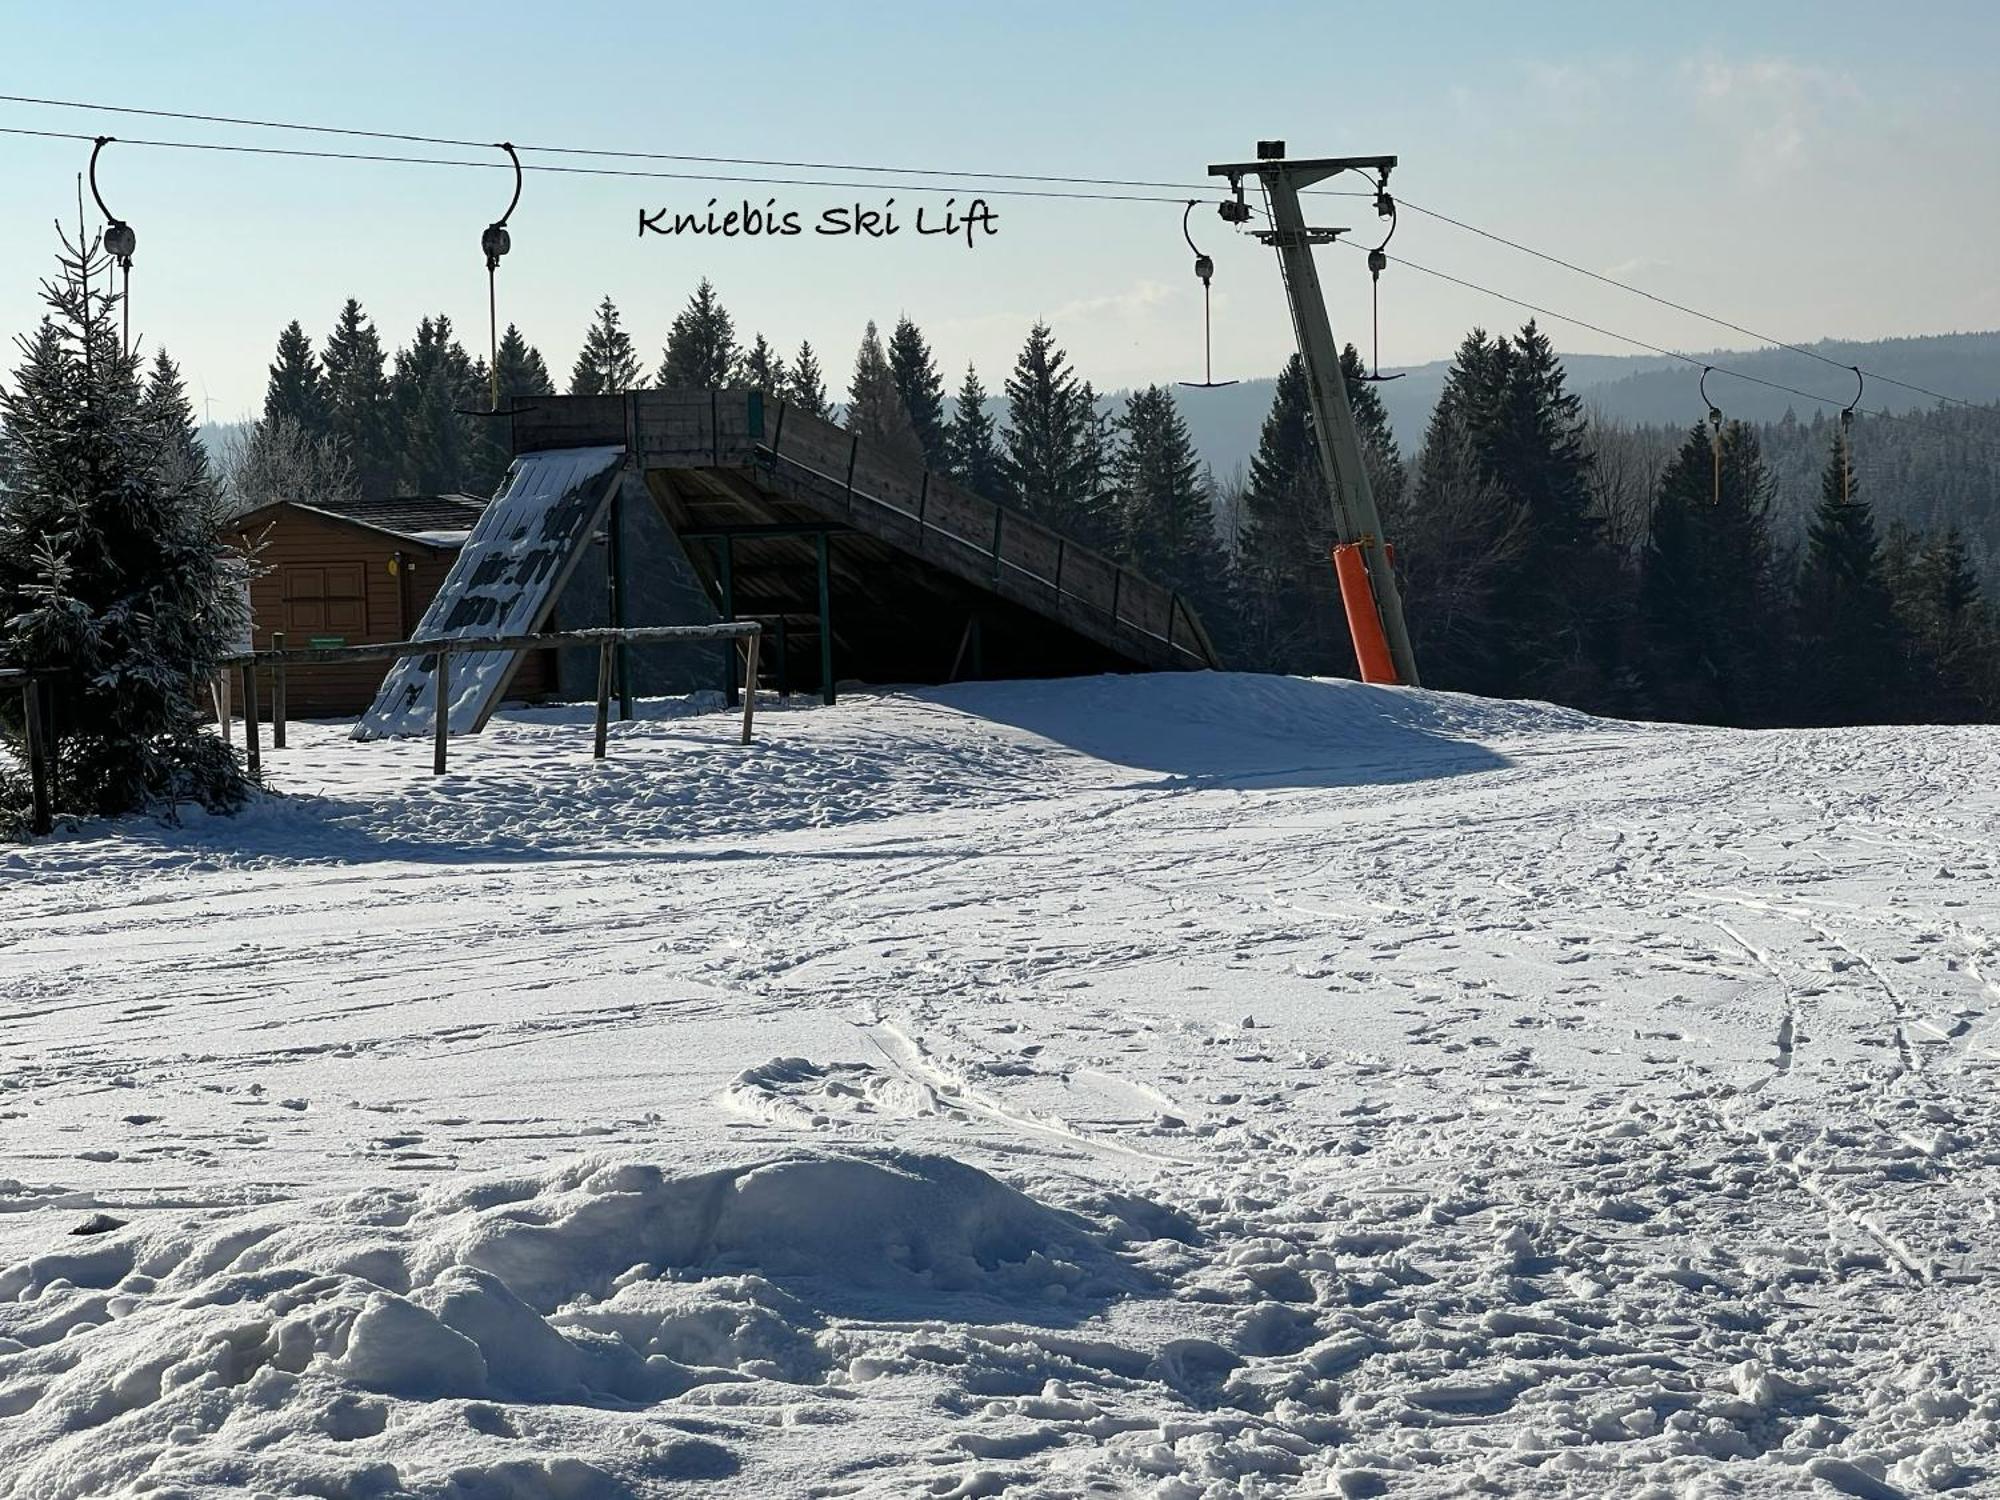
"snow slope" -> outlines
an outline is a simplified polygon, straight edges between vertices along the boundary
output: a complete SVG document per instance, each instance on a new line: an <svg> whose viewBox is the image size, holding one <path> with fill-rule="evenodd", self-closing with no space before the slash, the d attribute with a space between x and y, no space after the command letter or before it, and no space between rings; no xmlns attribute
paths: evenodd
<svg viewBox="0 0 2000 1500"><path fill-rule="evenodd" d="M423 743L348 744L341 725L296 726L268 797L240 818L90 826L0 858L0 1497L287 1495L592 1500L623 1496L1899 1495L2000 1493L2000 1112L1991 1089L2000 1041L2000 734L1985 728L1753 734L1610 723L1547 707L1287 679L1194 675L969 686L766 712L748 749L712 704L656 704L593 766L580 712L504 714L435 781Z"/></svg>

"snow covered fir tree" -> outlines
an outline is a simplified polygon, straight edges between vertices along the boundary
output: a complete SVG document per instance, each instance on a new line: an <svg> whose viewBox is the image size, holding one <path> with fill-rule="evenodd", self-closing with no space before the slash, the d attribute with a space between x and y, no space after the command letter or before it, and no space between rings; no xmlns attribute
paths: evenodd
<svg viewBox="0 0 2000 1500"><path fill-rule="evenodd" d="M178 371L162 351L148 372L122 347L117 297L110 289L109 263L94 247L64 239L56 275L42 283L47 312L38 329L19 340L21 361L0 390L6 454L0 500L0 661L46 676L47 722L55 739L53 802L62 814L117 814L194 803L214 811L242 803L249 786L231 751L201 724L207 684L245 632L247 561L221 545L222 497L199 443ZM26 789L13 776L0 783L0 817L20 817ZM17 751L22 725L10 716L0 721Z"/></svg>

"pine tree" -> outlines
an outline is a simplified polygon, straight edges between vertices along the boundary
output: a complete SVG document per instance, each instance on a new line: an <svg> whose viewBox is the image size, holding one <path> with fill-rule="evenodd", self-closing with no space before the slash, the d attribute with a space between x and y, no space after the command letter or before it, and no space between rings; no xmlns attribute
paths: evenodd
<svg viewBox="0 0 2000 1500"><path fill-rule="evenodd" d="M742 376L747 384L773 398L786 391L788 378L785 363L760 331L742 362Z"/></svg>
<svg viewBox="0 0 2000 1500"><path fill-rule="evenodd" d="M1214 629L1225 607L1228 584L1226 560L1216 538L1210 488L1184 421L1168 388L1156 384L1133 393L1116 423L1121 442L1112 469L1123 555L1143 575L1176 591Z"/></svg>
<svg viewBox="0 0 2000 1500"><path fill-rule="evenodd" d="M683 311L673 320L656 380L658 388L674 390L705 390L733 385L738 379L740 358L731 317L722 306L711 282L704 276Z"/></svg>
<svg viewBox="0 0 2000 1500"><path fill-rule="evenodd" d="M619 394L641 387L641 367L630 337L621 327L619 311L608 294L599 305L572 372L569 389L571 395Z"/></svg>
<svg viewBox="0 0 2000 1500"><path fill-rule="evenodd" d="M1388 413L1375 382L1367 380L1367 370L1358 348L1352 342L1343 347L1339 361L1361 446L1364 466L1378 513L1392 513L1398 508L1407 478L1401 454L1393 433Z"/></svg>
<svg viewBox="0 0 2000 1500"><path fill-rule="evenodd" d="M1032 328L1004 389L1009 414L1002 430L1003 469L1012 501L1025 512L1085 543L1101 545L1112 540L1102 493L1104 446L1093 394L1070 366L1047 324L1039 321Z"/></svg>
<svg viewBox="0 0 2000 1500"><path fill-rule="evenodd" d="M1822 475L1821 500L1808 533L1807 548L1795 589L1794 634L1797 648L1793 664L1794 710L1800 722L1818 725L1847 725L1879 722L1905 716L1895 680L1900 648L1893 604L1883 575L1878 538L1870 505L1846 476L1849 455L1844 435L1836 434L1831 457Z"/></svg>
<svg viewBox="0 0 2000 1500"><path fill-rule="evenodd" d="M1238 560L1239 613L1242 621L1246 664L1268 670L1316 675L1353 672L1352 653L1347 647L1328 550L1332 535L1327 488L1312 426L1309 391L1302 360L1295 354L1281 370L1251 463L1243 500L1244 521Z"/></svg>
<svg viewBox="0 0 2000 1500"><path fill-rule="evenodd" d="M892 378L915 431L927 467L941 471L947 468L950 460L947 423L944 415L945 388L931 351L916 324L906 315L899 318L886 349Z"/></svg>
<svg viewBox="0 0 2000 1500"><path fill-rule="evenodd" d="M403 438L401 483L410 493L433 494L466 491L490 493L498 476L490 471L490 458L472 424L476 419L460 413L485 410L489 393L481 387L472 361L455 339L448 315L422 318L411 346L396 353L392 390Z"/></svg>
<svg viewBox="0 0 2000 1500"><path fill-rule="evenodd" d="M1116 440L1114 421L1089 380L1083 380L1078 387L1079 453L1076 492L1062 525L1067 534L1091 546L1105 550L1115 549L1120 541L1117 497L1112 486L1112 469Z"/></svg>
<svg viewBox="0 0 2000 1500"><path fill-rule="evenodd" d="M810 341L802 341L784 389L786 401L821 419L831 419L832 410L822 371Z"/></svg>
<svg viewBox="0 0 2000 1500"><path fill-rule="evenodd" d="M1004 493L1005 483L1002 460L997 445L997 424L986 408L987 394L970 362L956 398L954 417L948 432L949 444L948 472L955 481L977 494L996 499Z"/></svg>
<svg viewBox="0 0 2000 1500"><path fill-rule="evenodd" d="M869 321L857 352L846 415L846 428L862 440L902 458L921 459L919 439L894 381L875 322Z"/></svg>
<svg viewBox="0 0 2000 1500"><path fill-rule="evenodd" d="M328 411L327 432L339 443L352 466L362 494L380 499L394 492L400 460L395 439L395 418L385 368L385 355L378 333L356 299L348 298L325 345L323 379Z"/></svg>
<svg viewBox="0 0 2000 1500"><path fill-rule="evenodd" d="M507 411L513 398L555 395L551 376L539 350L526 342L516 326L509 323L499 343L497 353L499 410Z"/></svg>
<svg viewBox="0 0 2000 1500"><path fill-rule="evenodd" d="M110 281L105 260L64 240L57 277L42 284L49 312L36 332L18 341L24 360L0 398L0 423L9 433L10 477L0 501L0 657L28 669L56 673L53 724L62 738L52 759L56 806L76 814L119 814L190 799L220 811L240 804L248 787L221 740L203 732L197 708L202 688L246 628L247 568L218 542L222 519L219 494L205 467L188 462L192 416L168 362L142 392L135 360L121 349L116 297L92 288ZM18 818L24 790L10 782L0 794ZM13 739L20 726L10 717L0 720L0 733Z"/></svg>
<svg viewBox="0 0 2000 1500"><path fill-rule="evenodd" d="M1548 339L1531 321L1512 342L1501 340L1492 347L1492 382L1471 415L1471 429L1487 477L1521 507L1527 529L1526 549L1517 564L1496 578L1493 599L1501 679L1495 689L1508 696L1544 698L1588 708L1610 707L1619 625L1615 607L1627 590L1593 509L1586 421L1579 398L1567 390L1563 368Z"/></svg>
<svg viewBox="0 0 2000 1500"><path fill-rule="evenodd" d="M1923 542L1899 522L1891 525L1883 546L1884 572L1906 649L1906 667L1900 675L1913 717L1927 722L1952 723L1978 722L2000 705L1993 700L2000 685L2000 645L1962 534L1953 526Z"/></svg>
<svg viewBox="0 0 2000 1500"><path fill-rule="evenodd" d="M1501 665L1505 652L1495 597L1501 581L1517 568L1527 549L1526 507L1489 477L1478 443L1479 430L1497 403L1504 376L1503 343L1474 328L1457 350L1431 417L1413 479L1384 508L1385 528L1395 543L1408 629L1427 686L1490 693L1504 691L1509 680Z"/></svg>
<svg viewBox="0 0 2000 1500"><path fill-rule="evenodd" d="M1716 441L1706 426L1694 426L1661 478L1643 558L1638 603L1639 671L1649 712L1674 720L1747 726L1770 722L1782 666L1783 625L1768 520L1772 487L1753 428L1733 421L1720 431L1720 494L1716 482Z"/></svg>
<svg viewBox="0 0 2000 1500"><path fill-rule="evenodd" d="M276 359L270 367L263 418L290 417L305 431L316 436L330 431L327 397L321 366L300 323L295 319L282 331L277 346Z"/></svg>
<svg viewBox="0 0 2000 1500"><path fill-rule="evenodd" d="M179 368L162 345L147 374L140 405L140 419L160 443L163 473L170 485L204 490L219 501L215 478Z"/></svg>

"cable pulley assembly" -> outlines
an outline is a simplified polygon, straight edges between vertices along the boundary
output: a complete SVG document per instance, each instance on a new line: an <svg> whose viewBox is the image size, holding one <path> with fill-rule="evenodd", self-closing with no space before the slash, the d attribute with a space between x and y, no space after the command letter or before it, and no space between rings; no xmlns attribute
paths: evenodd
<svg viewBox="0 0 2000 1500"><path fill-rule="evenodd" d="M1235 380L1217 382L1213 380L1212 363L1212 323L1210 295L1214 264L1212 258L1202 252L1192 239L1189 222L1192 211L1199 200L1189 200L1183 213L1183 236L1194 255L1194 272L1202 284L1204 300L1204 378L1203 382L1179 382L1185 386L1196 388L1217 388L1236 384ZM1226 219L1229 204L1221 205Z"/></svg>
<svg viewBox="0 0 2000 1500"><path fill-rule="evenodd" d="M490 411L497 411L499 402L499 375L497 363L497 270L500 260L511 250L511 237L506 225L520 199L523 183L523 173L516 150L510 142L495 143L495 148L507 152L514 171L514 189L507 208L500 217L483 231L481 244L489 274L489 332L490 358L489 363Z"/></svg>
<svg viewBox="0 0 2000 1500"><path fill-rule="evenodd" d="M95 137L89 165L89 180L91 193L107 223L102 238L103 247L123 272L124 290L122 301L123 329L122 336L125 353L130 354L130 322L129 287L131 266L136 246L136 234L130 225L110 212L99 191L96 174L98 157L105 146L114 142L115 138L107 136Z"/></svg>
<svg viewBox="0 0 2000 1500"><path fill-rule="evenodd" d="M1371 276L1372 352L1373 372L1362 377L1366 381L1378 383L1403 377L1404 372L1384 376L1381 372L1379 346L1380 321L1379 304L1379 286L1381 273L1389 264L1386 247L1394 237L1399 223L1395 202L1387 190L1388 169L1382 168L1376 187L1374 204L1378 217L1389 219L1389 229L1382 242L1367 253L1367 264Z"/></svg>
<svg viewBox="0 0 2000 1500"><path fill-rule="evenodd" d="M1698 392L1707 412L1712 460L1712 503L1719 506L1721 495L1721 443L1723 416L1720 410L1706 394L1706 380L1713 371L1713 366L1704 365L1698 384Z"/></svg>
<svg viewBox="0 0 2000 1500"><path fill-rule="evenodd" d="M1855 411L1861 401L1865 387L1865 379L1859 366L1849 366L1857 381L1856 394L1839 415L1842 458L1842 499L1844 504L1849 502L1851 494L1852 460L1851 432Z"/></svg>

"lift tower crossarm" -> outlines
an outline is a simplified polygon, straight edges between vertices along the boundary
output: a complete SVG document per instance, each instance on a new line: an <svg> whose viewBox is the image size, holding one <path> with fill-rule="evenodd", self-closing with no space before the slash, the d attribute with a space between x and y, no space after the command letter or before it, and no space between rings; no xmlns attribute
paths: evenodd
<svg viewBox="0 0 2000 1500"><path fill-rule="evenodd" d="M1362 455L1361 446L1311 248L1339 233L1306 227L1299 191L1350 169L1385 177L1398 160L1393 155L1289 160L1279 155L1252 162L1210 165L1209 176L1225 177L1239 193L1244 177L1256 176L1267 193L1273 224L1265 238L1277 249L1303 361L1318 445L1331 486L1330 502L1338 542L1359 544L1391 661L1401 684L1421 685L1392 567Z"/></svg>
<svg viewBox="0 0 2000 1500"><path fill-rule="evenodd" d="M1290 175L1295 187L1307 188L1343 171L1352 170L1382 173L1393 169L1399 162L1395 155L1384 156L1301 159L1265 159L1244 163L1209 165L1207 175L1227 177L1233 182L1239 178L1281 168Z"/></svg>

